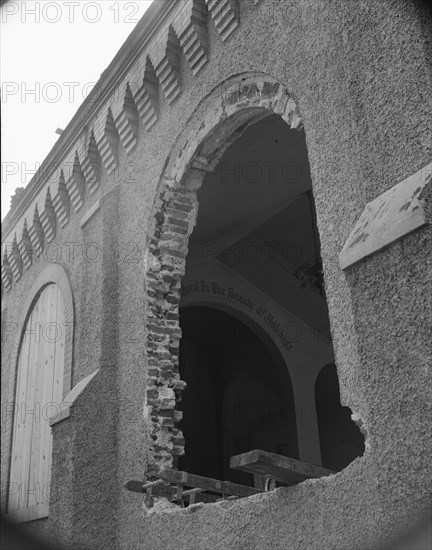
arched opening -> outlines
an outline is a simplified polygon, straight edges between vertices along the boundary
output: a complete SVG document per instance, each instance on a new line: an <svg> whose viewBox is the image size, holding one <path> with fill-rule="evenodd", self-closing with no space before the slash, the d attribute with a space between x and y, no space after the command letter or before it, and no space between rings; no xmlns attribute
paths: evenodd
<svg viewBox="0 0 432 550"><path fill-rule="evenodd" d="M291 381L296 416L297 440L286 423L287 442L279 441L278 429L272 430L273 440L265 444L294 459L297 453L300 461L318 466L322 463L315 405L314 383L321 366L334 360L323 279L320 249L305 136L295 104L280 84L269 79L257 82L253 76L236 81L220 95L215 91L211 100L205 101L178 140L167 163L155 205L155 228L149 243L147 282L148 305L147 326L148 372L145 410L151 441L147 476L154 479L162 470L185 465L211 476L217 472L228 480L236 476L225 469L227 434L212 439L213 448L218 440L221 447L207 462L193 457L204 428L196 418L202 384L210 392L221 386L233 401L244 402L253 391L238 372L236 388L227 392L225 375L213 382L201 370L202 352L198 344L181 344L182 334L186 341L194 332L194 323L182 309L192 303L211 304L215 309L227 312L233 303L250 329L249 320L264 328L272 344L280 353ZM237 370L232 359L240 352L232 346L213 355L225 364L223 370ZM261 361L261 377L271 378L270 387L281 383L270 363ZM178 371L180 348L190 348L185 353L189 389ZM219 411L224 408L219 396ZM228 326L234 321L224 317ZM198 433L191 435L194 425ZM188 434L183 438L182 426Z"/></svg>
<svg viewBox="0 0 432 550"><path fill-rule="evenodd" d="M224 304L237 301L251 319L259 315L271 334L270 341L285 345L287 355L281 362L287 376L282 377L262 342L232 317L208 308L195 307L180 309L181 344L180 376L188 384L178 408L183 412L183 421L179 424L185 439L185 456L179 458L179 468L202 475L252 485L256 482L250 474L229 469L230 456L258 449L300 459L296 432L293 428L293 414L298 430L308 430L306 419L307 402L304 395L308 390L314 395L314 381L320 364L331 345L327 305L325 296L319 242L304 131L291 130L278 115L270 115L245 128L240 135L225 151L212 171L206 175L197 195L199 207L197 221L189 240L185 274L182 280L183 294L197 293L203 296L209 294ZM324 449L316 431L310 433L317 450L312 462L339 469L360 454L356 445L340 457L342 462L328 460L328 454L340 453L332 447L339 443L326 436ZM249 402L265 409L265 403L275 403L276 418L263 414L262 427L236 421ZM288 367L296 373L298 395L293 395ZM342 425L353 433L358 430L348 414ZM246 340L234 336L242 331ZM283 399L284 390L292 397ZM218 331L229 337L223 339ZM324 458L319 456L323 448Z"/></svg>
<svg viewBox="0 0 432 550"><path fill-rule="evenodd" d="M336 368L335 364L327 364L320 372L315 383L315 394L317 418L319 430L322 465L337 472L344 468L364 452L364 438L359 428L351 419L351 412L349 408L341 406L339 386Z"/></svg>
<svg viewBox="0 0 432 550"><path fill-rule="evenodd" d="M182 329L180 361L180 377L189 385L178 408L183 412L184 420L179 424L187 443L187 453L179 459L179 468L200 475L252 485L254 481L251 474L230 469L229 462L231 456L257 448L291 457L298 458L295 409L290 377L281 357L276 350L269 350L257 330L253 330L232 315L211 307L193 306L180 309L180 322Z"/></svg>

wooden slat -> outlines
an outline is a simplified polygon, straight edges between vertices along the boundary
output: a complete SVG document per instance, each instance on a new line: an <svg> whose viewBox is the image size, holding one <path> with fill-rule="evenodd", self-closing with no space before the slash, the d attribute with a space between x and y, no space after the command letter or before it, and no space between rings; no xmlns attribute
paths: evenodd
<svg viewBox="0 0 432 550"><path fill-rule="evenodd" d="M28 373L27 367L30 350L31 336L24 334L19 355L16 385L14 424L12 433L13 437L10 477L11 486L8 501L8 510L17 511L20 505L19 501L20 495L20 491L16 484L21 484L21 472L22 450L25 434L25 425L22 414L22 404L26 398L27 379ZM30 315L26 328L32 325L37 310L35 306Z"/></svg>
<svg viewBox="0 0 432 550"><path fill-rule="evenodd" d="M45 354L42 348L44 323L46 322L46 312L42 303L43 300L45 304L48 289L45 289L41 295L39 305L45 313L44 317L40 321L40 335L41 341L35 344L35 354L37 348L41 355L40 359L34 364L29 364L29 368L35 370L35 382L33 388L29 388L28 394L31 392L35 395L33 400L37 409L37 418L33 418L30 456L28 457L30 461L28 485L30 491L37 492L29 494L28 507L30 507L38 504L40 499L40 489L38 482L39 459L43 424L43 410L44 396L43 396L45 380Z"/></svg>
<svg viewBox="0 0 432 550"><path fill-rule="evenodd" d="M30 345L28 361L25 367L27 374L27 385L25 398L21 404L23 418L25 421L25 436L21 450L22 454L20 478L23 490L23 495L19 508L28 508L29 494L30 460L34 423L39 413L39 422L40 420L40 410L35 409L34 396L34 389L37 369L41 368L39 365L43 360L43 354L41 346L43 339L41 339L41 326L46 313L46 304L43 296L46 291L44 289L35 307L35 317L32 316L32 324L28 326L28 330L36 332L29 335L30 341Z"/></svg>
<svg viewBox="0 0 432 550"><path fill-rule="evenodd" d="M56 329L50 323L58 323L58 300L59 288L55 285L50 285L48 299L48 312L44 327L44 334L45 344L44 348L45 362L45 378L42 403L43 411L41 438L39 450L39 465L37 473L37 478L40 489L41 498L46 505L48 503L49 493L49 486L51 475L51 453L52 441L51 430L49 424L49 417L53 410L49 405L55 402L54 393L54 386L57 367L62 368L62 360L56 365L56 344L55 339L57 334Z"/></svg>
<svg viewBox="0 0 432 550"><path fill-rule="evenodd" d="M44 429L44 420L43 415L45 387L50 384L46 374L47 364L50 364L49 355L49 351L50 347L45 338L45 326L49 322L53 285L49 285L43 291L38 299L40 314L38 322L40 323L40 332L38 335L38 341L34 340L34 358L30 357L28 369L34 373L32 384L27 392L29 403L33 403L33 406L37 412L36 416L31 417L32 423L31 428L30 449L25 451L26 460L29 462L28 475L26 482L28 489L27 507L32 507L40 503L42 489L40 481L40 460L41 446L43 445Z"/></svg>
<svg viewBox="0 0 432 550"><path fill-rule="evenodd" d="M146 483L142 481L131 480L125 484L125 488L131 491L139 493L146 493L142 486ZM162 485L155 485L152 489L152 493L156 496L160 496L161 491L162 489ZM165 484L169 487L165 490L174 493L176 492L176 488L172 487L168 484Z"/></svg>
<svg viewBox="0 0 432 550"><path fill-rule="evenodd" d="M25 331L40 331L39 335L28 334L24 337L19 354L16 394L17 413L14 420L10 481L21 485L21 499L17 498L20 493L14 492L8 498L8 515L27 510L32 517L40 512L46 514L48 507L47 497L51 474L51 449L52 441L48 418L50 412L55 412L55 407L49 408L50 403L60 404L62 400L63 384L64 350L65 344L64 331L60 340L55 340L56 331L54 327L49 332L46 327L50 323L57 323L61 329L64 325L64 306L61 291L56 285L50 284L42 291L29 317Z"/></svg>
<svg viewBox="0 0 432 550"><path fill-rule="evenodd" d="M317 478L331 475L335 473L334 471L300 461L280 455L260 450L254 450L252 451L231 457L230 464L231 468L265 476L288 485L293 485L310 478Z"/></svg>
<svg viewBox="0 0 432 550"><path fill-rule="evenodd" d="M178 491L177 487L166 483L167 484L154 486L152 489L152 496L157 497L164 497L171 501L175 501L175 497ZM129 481L125 486L128 490L139 493L144 494L146 492L142 489L144 482L140 481ZM209 503L216 502L218 498L216 495L212 495L201 492L196 498L196 501L200 501L205 503ZM191 495L186 493L184 496L189 500Z"/></svg>
<svg viewBox="0 0 432 550"><path fill-rule="evenodd" d="M49 486L51 479L52 432L49 423L49 417L57 411L62 400L62 375L64 360L64 345L62 348L64 321L64 309L62 295L58 286L52 285L50 300L50 311L47 323L56 323L56 326L45 330L45 337L49 338L47 350L46 377L47 382L44 389L44 396L43 400L44 406L43 428L40 452L40 465L38 475L44 501L47 504L49 496Z"/></svg>
<svg viewBox="0 0 432 550"><path fill-rule="evenodd" d="M57 408L60 412L60 405L63 401L64 369L66 332L65 321L65 310L63 297L59 287L56 286L57 294L57 311L56 315L57 331L58 340L55 343L55 367L54 372L55 372L53 388L53 395L52 400L57 406Z"/></svg>
<svg viewBox="0 0 432 550"><path fill-rule="evenodd" d="M240 497L250 496L262 492L260 489L250 487L237 484L227 481L222 481L197 475L182 471L169 470L165 470L160 473L160 478L171 483L186 485L186 486L194 488L200 488L204 491L212 492L225 495L234 495Z"/></svg>

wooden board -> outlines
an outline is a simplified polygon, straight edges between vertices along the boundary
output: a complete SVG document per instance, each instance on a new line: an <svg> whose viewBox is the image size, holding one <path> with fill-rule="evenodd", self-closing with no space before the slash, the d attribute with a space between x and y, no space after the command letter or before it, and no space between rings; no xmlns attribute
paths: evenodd
<svg viewBox="0 0 432 550"><path fill-rule="evenodd" d="M174 486L169 483L152 487L152 497L164 497L171 501L176 501L176 496L178 489ZM139 493L143 494L147 493L143 490L143 484L146 482L133 480L128 482L125 486L128 490ZM214 495L204 493L200 493L195 496L196 502L201 502L208 503L215 502L219 499ZM191 495L182 495L182 498L189 500Z"/></svg>
<svg viewBox="0 0 432 550"><path fill-rule="evenodd" d="M8 514L24 510L30 510L25 517L36 517L40 513L47 514L51 468L51 431L48 420L48 415L51 409L55 410L62 400L64 355L64 338L61 330L64 326L64 305L60 289L53 283L43 289L30 314L24 330L24 334L19 353L18 368L15 398L15 408L10 476L11 488L8 501ZM41 512L36 509L42 505Z"/></svg>
<svg viewBox="0 0 432 550"><path fill-rule="evenodd" d="M317 478L331 475L335 473L331 470L280 455L256 449L239 455L232 456L230 460L230 467L234 469L245 471L249 473L261 475L289 485L294 485L310 478Z"/></svg>
<svg viewBox="0 0 432 550"><path fill-rule="evenodd" d="M160 473L160 478L171 483L184 485L190 487L197 487L203 489L203 491L211 492L220 494L241 497L245 497L264 492L259 489L237 484L227 481L222 481L197 475L182 471L169 470L165 470Z"/></svg>

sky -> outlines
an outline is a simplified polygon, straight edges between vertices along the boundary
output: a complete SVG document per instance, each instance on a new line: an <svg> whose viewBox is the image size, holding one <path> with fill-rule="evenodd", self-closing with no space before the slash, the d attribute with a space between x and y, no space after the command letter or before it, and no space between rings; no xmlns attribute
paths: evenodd
<svg viewBox="0 0 432 550"><path fill-rule="evenodd" d="M58 138L57 128L64 129L125 40L150 5L152 0L100 0L96 1L70 0L10 0L0 7L0 60L2 153L1 176L2 220L10 208L10 198L18 187L25 187Z"/></svg>

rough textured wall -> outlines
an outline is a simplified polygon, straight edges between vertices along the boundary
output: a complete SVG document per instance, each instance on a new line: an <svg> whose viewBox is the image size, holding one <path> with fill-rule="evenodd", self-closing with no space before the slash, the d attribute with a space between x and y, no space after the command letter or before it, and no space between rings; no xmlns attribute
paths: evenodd
<svg viewBox="0 0 432 550"><path fill-rule="evenodd" d="M355 548L374 547L395 528L405 529L403 514L415 513L430 503L424 457L431 454L426 437L427 415L413 413L414 395L427 404L424 329L431 310L423 309L420 317L414 305L426 308L428 281L424 266L430 246L428 227L343 274L337 258L365 203L429 162L431 136L431 79L426 57L425 28L412 4L399 2L296 1L241 2L241 24L224 44L210 20L210 62L195 76L183 58L180 63L183 92L171 105L160 95L160 118L148 133L140 126L137 149L128 157L120 150L117 236L107 233L112 207L104 206L91 222L91 240L102 243L105 234L118 243L123 254L94 266L80 264L71 274L77 314L75 370L81 378L100 366L107 373L97 378L76 404L76 413L54 428L54 478L60 480L62 468L69 473L68 486L73 487L71 501L54 509L47 526L80 538L75 547L86 547L91 539L95 547L168 549L189 548ZM343 402L365 420L369 446L364 456L332 478L313 481L234 503L210 505L191 513L156 514L145 518L140 497L123 489L126 480L142 478L146 464L144 428L142 414L145 366L145 245L159 181L174 142L205 95L232 75L257 71L267 73L285 85L297 101L304 120L321 241L332 330ZM28 272L5 299L7 312L19 310L20 298L38 274ZM95 346L81 344L84 315L101 325L102 334ZM58 239L84 239L76 222ZM103 192L115 188L115 175L103 175ZM409 412L400 413L396 404L402 400ZM116 341L111 333L118 322L119 336ZM62 450L73 442L70 456ZM408 470L413 451L415 468ZM6 351L6 361L11 364L10 352Z"/></svg>
<svg viewBox="0 0 432 550"><path fill-rule="evenodd" d="M398 527L403 532L406 526L402 518L407 513L415 513L429 505L429 490L424 460L429 442L425 439L416 456L416 479L406 471L411 447L416 447L427 426L425 415L410 416L403 450L399 442L407 418L397 417L397 431L392 435L391 420L401 385L405 386L410 375L400 373L398 382L387 385L389 374L375 379L380 345L384 342L394 350L399 348L398 327L407 315L395 306L394 332L386 334L388 323L383 316L361 333L359 319L369 319L368 307L380 309L379 290L387 291L373 269L376 261L384 272L388 261L396 264L398 244L345 274L339 269L338 256L356 220L368 201L417 170L427 162L431 115L430 76L425 60L420 23L411 7L400 3L341 3L304 2L273 4L274 19L258 16L263 6L245 11L240 29L230 40L230 58L226 58L215 40L210 69L217 58L217 80L247 70L263 70L286 84L298 102L305 125L325 268L331 320L343 401L361 416L366 425L369 446L365 456L333 478L311 482L233 504L206 507L194 513L155 514L146 520L142 540L142 548L223 548L285 548L373 547ZM405 294L406 305L415 303L427 293L428 275L425 270L413 285L401 278L392 300ZM362 287L353 288L352 278L359 269L369 269L369 286L377 290L367 307ZM423 364L412 384L423 389L425 400L428 386ZM425 326L413 307L410 316L424 342ZM173 125L181 125L183 105L180 97ZM428 250L427 246L416 260L422 267ZM425 229L409 238L415 242L423 239ZM380 373L386 372L385 357L381 356ZM384 442L378 443L383 435L382 423L388 426ZM372 384L378 389L365 397ZM382 303L382 315L386 309L387 296ZM269 56L269 43L276 54ZM161 135L158 148L165 143ZM170 122L163 119L161 128Z"/></svg>

